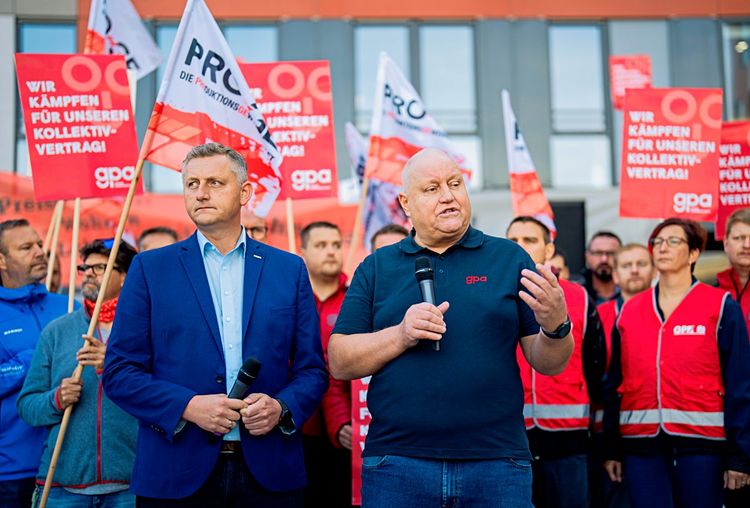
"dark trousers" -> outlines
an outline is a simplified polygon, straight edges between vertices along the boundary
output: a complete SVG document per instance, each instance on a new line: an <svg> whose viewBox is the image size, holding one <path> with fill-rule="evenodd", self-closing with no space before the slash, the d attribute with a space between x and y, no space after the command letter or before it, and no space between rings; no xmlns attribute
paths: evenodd
<svg viewBox="0 0 750 508"><path fill-rule="evenodd" d="M35 489L35 477L16 480L0 481L0 507L5 508L29 508L31 505L33 493Z"/></svg>
<svg viewBox="0 0 750 508"><path fill-rule="evenodd" d="M249 471L240 453L226 454L222 453L207 481L200 488L197 492L188 497L174 500L137 497L136 504L137 508L238 508L242 507L265 508L303 508L304 490L300 489L280 493L268 491L258 484Z"/></svg>
<svg viewBox="0 0 750 508"><path fill-rule="evenodd" d="M590 508L630 508L630 504L626 486L621 482L612 482L603 466L605 459L603 449L603 436L595 433L592 437L592 446L589 458L589 468L590 504Z"/></svg>
<svg viewBox="0 0 750 508"><path fill-rule="evenodd" d="M532 498L535 508L586 508L588 504L588 478L587 457L584 453L557 458L551 458L535 459L532 463L533 478L532 489Z"/></svg>
<svg viewBox="0 0 750 508"><path fill-rule="evenodd" d="M623 463L623 476L630 495L632 508L721 508L723 495L723 458L717 454L691 454L677 455L673 453L660 453L648 456L634 455L625 455Z"/></svg>
<svg viewBox="0 0 750 508"><path fill-rule="evenodd" d="M726 508L746 508L750 507L750 485L737 490L724 489L725 498L724 503Z"/></svg>
<svg viewBox="0 0 750 508"><path fill-rule="evenodd" d="M351 451L334 447L325 437L303 436L303 442L308 485L305 495L305 508L351 508L351 486Z"/></svg>

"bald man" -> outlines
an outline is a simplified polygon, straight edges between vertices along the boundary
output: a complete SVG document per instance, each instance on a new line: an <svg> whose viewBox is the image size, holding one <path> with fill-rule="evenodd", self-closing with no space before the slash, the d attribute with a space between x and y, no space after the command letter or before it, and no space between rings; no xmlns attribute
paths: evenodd
<svg viewBox="0 0 750 508"><path fill-rule="evenodd" d="M523 249L509 240L491 237L471 227L471 204L460 168L446 153L435 149L423 149L408 161L402 173L403 189L398 200L414 227L408 239L379 249L366 258L355 273L329 343L330 371L338 379L353 379L372 375L367 401L372 418L363 455L362 492L363 508L394 506L442 506L448 497L454 504L469 507L502 506L531 507L531 464L523 417L523 392L515 352L519 342L529 363L542 374L557 374L565 368L574 346L563 293L549 268L535 264ZM423 303L415 275L415 260L425 256L433 268L436 305Z"/></svg>

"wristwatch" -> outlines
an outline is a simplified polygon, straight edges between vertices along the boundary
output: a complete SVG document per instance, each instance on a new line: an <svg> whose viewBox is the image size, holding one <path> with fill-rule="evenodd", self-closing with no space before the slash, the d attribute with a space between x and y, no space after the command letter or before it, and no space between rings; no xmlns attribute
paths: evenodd
<svg viewBox="0 0 750 508"><path fill-rule="evenodd" d="M572 328L572 323L567 315L565 321L554 330L550 332L545 330L543 327L540 327L540 331L547 337L551 339L560 339L566 337L570 333Z"/></svg>
<svg viewBox="0 0 750 508"><path fill-rule="evenodd" d="M279 420L277 426L281 432L283 434L288 436L294 434L296 430L296 424L290 411L288 407L285 402L280 399L274 399L278 401L282 409Z"/></svg>

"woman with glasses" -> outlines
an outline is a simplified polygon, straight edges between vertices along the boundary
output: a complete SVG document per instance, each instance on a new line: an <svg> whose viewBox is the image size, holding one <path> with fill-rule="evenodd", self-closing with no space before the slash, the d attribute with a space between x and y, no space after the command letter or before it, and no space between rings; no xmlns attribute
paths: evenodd
<svg viewBox="0 0 750 508"><path fill-rule="evenodd" d="M612 334L612 360L606 384L607 396L604 421L608 461L604 464L612 481L625 481L633 508L651 507L668 508L718 508L722 507L723 487L739 489L748 483L750 470L750 344L741 310L726 292L697 281L693 276L694 266L706 243L707 232L695 221L672 218L661 222L650 235L649 245L660 280L656 286L631 298L623 307Z"/></svg>

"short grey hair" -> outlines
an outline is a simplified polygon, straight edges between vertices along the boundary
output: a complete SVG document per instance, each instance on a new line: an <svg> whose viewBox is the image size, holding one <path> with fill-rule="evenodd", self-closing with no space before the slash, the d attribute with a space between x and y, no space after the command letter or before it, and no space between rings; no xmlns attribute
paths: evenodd
<svg viewBox="0 0 750 508"><path fill-rule="evenodd" d="M185 169L188 163L194 159L223 155L227 157L230 161L230 168L235 175L240 186L248 180L248 173L246 161L243 156L236 151L219 143L212 142L193 147L182 162L182 170L184 179Z"/></svg>

